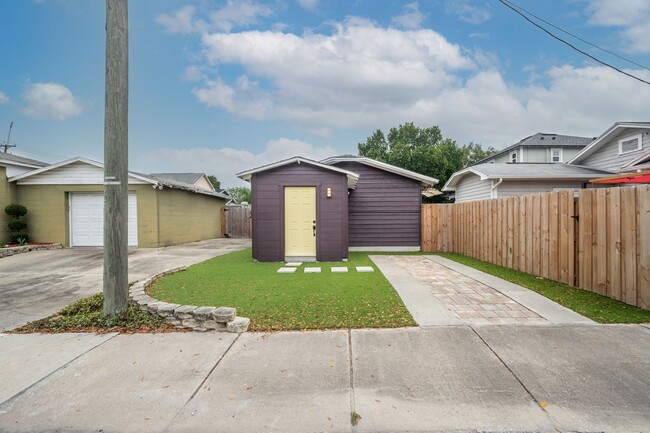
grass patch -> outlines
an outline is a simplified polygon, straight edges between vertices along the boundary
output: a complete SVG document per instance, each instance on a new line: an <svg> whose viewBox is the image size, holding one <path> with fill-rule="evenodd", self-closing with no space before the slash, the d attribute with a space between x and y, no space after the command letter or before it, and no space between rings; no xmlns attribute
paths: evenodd
<svg viewBox="0 0 650 433"><path fill-rule="evenodd" d="M99 333L118 332L125 333L148 332L161 332L178 331L174 327L166 323L160 318L147 312L141 311L131 306L128 307L127 313L124 317L108 318L103 317L103 294L99 293L82 299L64 308L55 314L46 318L35 321L11 331L13 333L52 333L75 332L92 332Z"/></svg>
<svg viewBox="0 0 650 433"><path fill-rule="evenodd" d="M641 309L601 295L554 281L537 277L533 275L478 260L473 258L454 253L436 253L436 254L530 289L582 315L600 323L643 323L650 322L650 311Z"/></svg>
<svg viewBox="0 0 650 433"><path fill-rule="evenodd" d="M261 263L253 261L250 249L227 254L190 267L185 271L162 278L149 288L152 297L165 302L202 306L225 306L236 307L238 315L251 318L250 331L269 331L315 329L360 328L371 327L376 328L413 326L415 323L396 292L370 260L367 253L352 252L347 263L335 262L303 264L294 274L278 274L281 263ZM374 266L375 273L356 273L354 266ZM333 273L329 270L333 266L346 266L351 270L347 273ZM322 268L321 273L304 274L304 266Z"/></svg>

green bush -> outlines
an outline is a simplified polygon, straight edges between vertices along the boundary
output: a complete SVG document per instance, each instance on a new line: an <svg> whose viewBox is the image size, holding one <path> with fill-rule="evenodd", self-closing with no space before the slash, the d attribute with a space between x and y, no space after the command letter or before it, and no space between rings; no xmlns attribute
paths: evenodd
<svg viewBox="0 0 650 433"><path fill-rule="evenodd" d="M10 243L15 244L21 244L29 242L29 236L25 233L9 233Z"/></svg>
<svg viewBox="0 0 650 433"><path fill-rule="evenodd" d="M27 223L24 221L16 219L17 220L13 220L9 221L8 226L11 231L14 231L19 232L23 230L27 227Z"/></svg>
<svg viewBox="0 0 650 433"><path fill-rule="evenodd" d="M17 204L10 204L5 207L5 213L17 219L23 216L27 213L27 210L25 206Z"/></svg>

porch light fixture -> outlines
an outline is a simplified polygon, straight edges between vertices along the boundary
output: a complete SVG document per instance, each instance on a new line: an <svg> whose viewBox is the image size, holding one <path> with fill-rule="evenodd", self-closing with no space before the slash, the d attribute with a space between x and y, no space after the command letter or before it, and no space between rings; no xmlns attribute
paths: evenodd
<svg viewBox="0 0 650 433"><path fill-rule="evenodd" d="M331 198L332 196L332 191L331 187L327 187L326 190L326 196L327 198Z"/></svg>

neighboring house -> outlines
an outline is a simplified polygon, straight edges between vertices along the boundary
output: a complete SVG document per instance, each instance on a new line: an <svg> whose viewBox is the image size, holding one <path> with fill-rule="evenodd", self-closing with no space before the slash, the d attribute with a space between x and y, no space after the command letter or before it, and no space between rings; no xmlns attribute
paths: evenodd
<svg viewBox="0 0 650 433"><path fill-rule="evenodd" d="M241 179L251 182L252 196L253 258L260 261L281 261L293 259L327 261L338 261L347 258L350 250L418 251L420 247L420 218L422 190L438 183L436 179L367 158L346 155L327 159L320 162L297 156L237 174Z"/></svg>
<svg viewBox="0 0 650 433"><path fill-rule="evenodd" d="M9 230L7 226L10 218L4 211L5 206L17 202L17 192L16 185L9 182L8 178L30 171L46 166L47 163L7 153L0 153L0 243L5 242L8 238Z"/></svg>
<svg viewBox="0 0 650 433"><path fill-rule="evenodd" d="M476 165L486 163L565 163L574 157L586 146L594 140L593 138L543 133L538 133L528 137L515 144L511 145L496 153L476 162L471 165Z"/></svg>
<svg viewBox="0 0 650 433"><path fill-rule="evenodd" d="M66 246L101 246L103 242L103 193L104 169L102 163L78 157L54 164L43 166L11 176L7 182L14 191L13 201L26 206L28 210L26 218L30 240L37 242L59 242ZM221 210L229 197L197 185L158 176L129 172L128 223L129 246L159 247L219 237Z"/></svg>
<svg viewBox="0 0 650 433"><path fill-rule="evenodd" d="M484 160L478 164L470 166L453 174L441 190L454 192L456 203L507 196L528 194L569 188L574 189L601 186L633 184L643 182L643 177L634 175L635 180L629 180L635 172L650 169L650 122L617 122L597 138L593 139L545 134L536 134L534 142L539 143L540 141L565 144L561 153L562 165L552 160L545 164L532 164L530 160L531 148L521 147L521 143L532 143L530 137ZM522 163L521 159L505 163L493 162L511 155L515 157L513 149L520 145L516 153L529 159ZM582 144L582 149L567 158L569 154L568 147L581 140L590 142L586 145ZM552 157L556 156L555 147L548 147L547 150ZM618 173L622 175L612 177Z"/></svg>
<svg viewBox="0 0 650 433"><path fill-rule="evenodd" d="M611 176L611 172L584 167L550 163L484 163L468 167L453 174L443 188L443 191L454 191L456 203L502 197L515 196L552 191L560 189L581 189L593 178Z"/></svg>

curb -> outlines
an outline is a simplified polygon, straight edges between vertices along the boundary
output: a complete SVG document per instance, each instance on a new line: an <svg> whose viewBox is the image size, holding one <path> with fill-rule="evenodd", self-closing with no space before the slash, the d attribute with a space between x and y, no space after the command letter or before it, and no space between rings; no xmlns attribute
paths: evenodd
<svg viewBox="0 0 650 433"><path fill-rule="evenodd" d="M2 258L32 251L45 250L61 249L63 248L61 243L52 243L54 244L36 245L29 245L13 247L4 248L0 248L0 258Z"/></svg>
<svg viewBox="0 0 650 433"><path fill-rule="evenodd" d="M236 309L231 307L203 307L175 304L159 301L146 294L145 290L161 277L186 270L184 266L169 269L148 278L131 286L129 290L129 298L134 305L141 310L155 314L164 319L164 321L178 328L184 328L202 332L209 331L216 331L238 333L247 332L251 319L236 316Z"/></svg>

